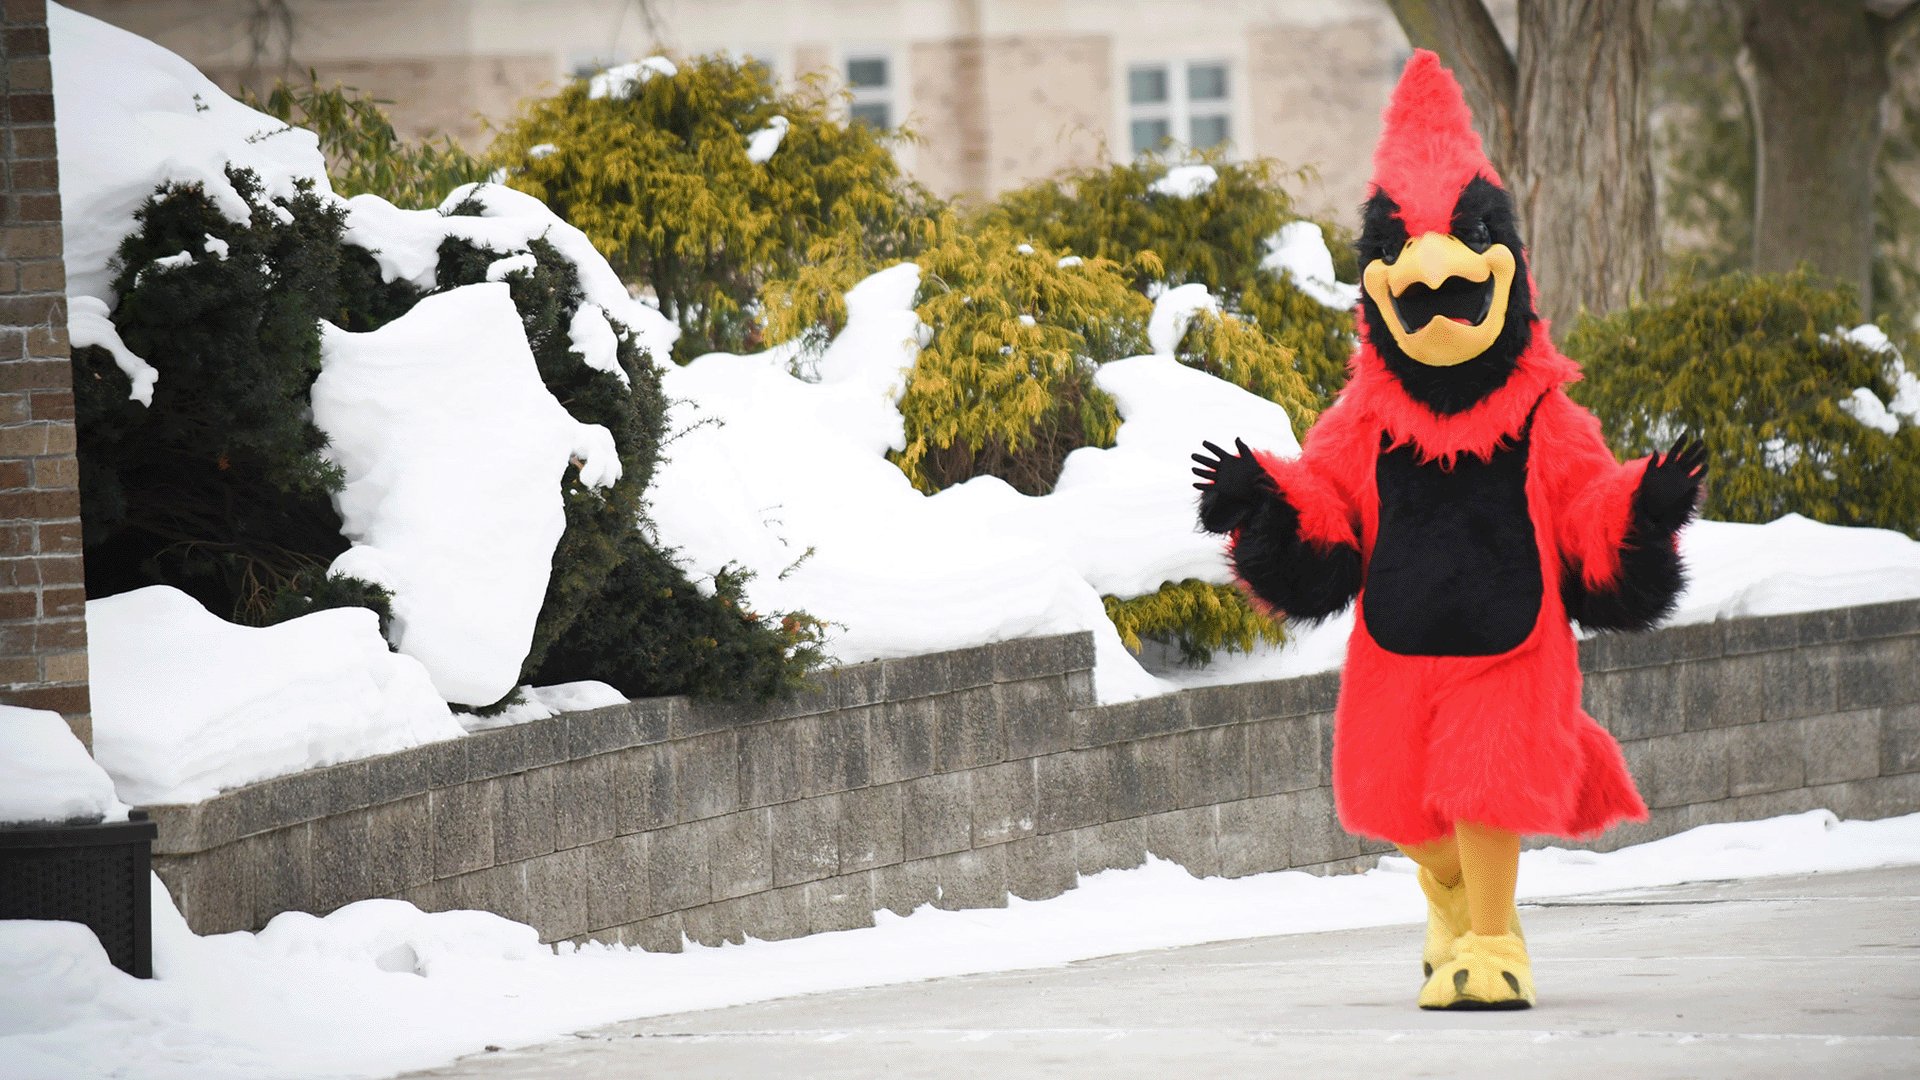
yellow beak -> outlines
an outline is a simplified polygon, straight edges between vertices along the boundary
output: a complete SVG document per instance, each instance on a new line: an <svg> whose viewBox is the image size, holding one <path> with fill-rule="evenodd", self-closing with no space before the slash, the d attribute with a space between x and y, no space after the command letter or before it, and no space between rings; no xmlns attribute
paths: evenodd
<svg viewBox="0 0 1920 1080"><path fill-rule="evenodd" d="M1363 288L1374 301L1399 347L1415 360L1431 366L1453 366L1481 355L1499 337L1504 325L1516 263L1512 250L1498 243L1479 254L1450 234L1428 233L1409 241L1392 265L1376 258L1363 271Z"/></svg>

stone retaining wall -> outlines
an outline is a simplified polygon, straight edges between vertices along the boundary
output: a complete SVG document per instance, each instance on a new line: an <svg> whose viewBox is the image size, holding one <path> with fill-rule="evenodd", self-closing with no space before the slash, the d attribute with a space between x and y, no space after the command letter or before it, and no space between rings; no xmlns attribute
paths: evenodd
<svg viewBox="0 0 1920 1080"><path fill-rule="evenodd" d="M1201 874L1234 876L1291 867L1331 873L1366 866L1385 846L1348 836L1335 819L1327 770L1337 675L1202 688L1119 706L1092 704L1092 637L1083 633L847 667L822 679L820 690L766 707L718 707L669 697L563 716L249 786L196 805L150 807L161 831L154 862L193 928L202 933L259 927L280 910L323 912L365 897L401 896L427 909L482 908L535 925L546 940L595 938L672 951L683 941L782 937L870 925L876 909L1000 907L1010 894L1037 900L1073 887L1076 875L1139 864L1149 851ZM1620 737L1653 819L1606 834L1596 847L1621 846L1713 821L1748 819L1823 806L1852 818L1920 811L1920 601L1727 622L1583 642L1588 709Z"/></svg>

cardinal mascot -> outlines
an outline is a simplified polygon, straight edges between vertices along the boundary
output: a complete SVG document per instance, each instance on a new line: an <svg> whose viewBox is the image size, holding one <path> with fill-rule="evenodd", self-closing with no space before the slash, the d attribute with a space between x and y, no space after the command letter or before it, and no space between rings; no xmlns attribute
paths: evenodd
<svg viewBox="0 0 1920 1080"><path fill-rule="evenodd" d="M1528 952L1515 911L1514 892L1522 834L1589 837L1619 820L1647 817L1615 740L1583 711L1573 620L1590 629L1647 629L1669 611L1683 581L1675 534L1692 518L1704 475L1704 448L1683 438L1670 452L1622 465L1608 451L1595 418L1565 394L1579 367L1555 350L1539 317L1512 201L1484 155L1459 86L1433 53L1421 49L1409 62L1387 108L1360 240L1362 333L1347 385L1313 428L1296 460L1210 443L1197 455L1202 528L1229 537L1230 563L1243 586L1277 617L1318 621L1356 603L1335 721L1333 780L1340 819L1347 830L1392 842L1414 861L1430 907L1419 1006L1440 1009L1521 1009L1536 1001Z"/></svg>

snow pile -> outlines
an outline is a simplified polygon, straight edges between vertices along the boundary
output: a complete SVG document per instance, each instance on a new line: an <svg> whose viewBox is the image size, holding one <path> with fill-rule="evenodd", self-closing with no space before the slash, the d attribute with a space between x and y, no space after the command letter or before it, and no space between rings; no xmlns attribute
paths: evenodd
<svg viewBox="0 0 1920 1080"><path fill-rule="evenodd" d="M212 615L188 595L170 587L154 586L87 603L95 757L112 777L120 797L138 805L199 801L224 789L284 774L457 736L461 730L417 661L388 651L373 612L363 608L328 609L262 629L235 625Z"/></svg>
<svg viewBox="0 0 1920 1080"><path fill-rule="evenodd" d="M134 211L160 184L198 182L226 216L239 223L251 221L251 210L224 175L228 166L253 169L270 198L292 198L298 180L311 181L319 191L330 191L316 136L239 104L185 60L143 39L50 2L47 9L59 150L68 295L88 295L112 303L110 262L123 238L135 230Z"/></svg>
<svg viewBox="0 0 1920 1080"><path fill-rule="evenodd" d="M370 333L354 334L324 324L321 374L311 390L315 422L329 436L328 456L345 470L345 487L333 497L352 547L336 559L330 571L378 583L394 592L390 638L401 652L420 660L448 701L488 705L513 690L548 585L552 553L566 525L560 481L570 461L578 459L583 484L606 487L622 475L612 436L604 427L575 421L542 383L506 284L486 282L426 297L404 316Z"/></svg>
<svg viewBox="0 0 1920 1080"><path fill-rule="evenodd" d="M626 98L657 74L671 78L678 74L677 66L666 57L657 55L610 68L592 76L589 81L589 99Z"/></svg>
<svg viewBox="0 0 1920 1080"><path fill-rule="evenodd" d="M126 374L132 384L129 399L150 407L158 371L126 346L108 316L107 302L93 295L73 295L69 297L68 328L71 347L99 346L108 350L122 372Z"/></svg>
<svg viewBox="0 0 1920 1080"><path fill-rule="evenodd" d="M0 824L126 821L128 807L116 797L113 783L58 713L0 704Z"/></svg>
<svg viewBox="0 0 1920 1080"><path fill-rule="evenodd" d="M769 119L767 126L752 133L748 138L747 156L750 162L763 164L770 160L781 144L790 126L790 122L786 117L777 115Z"/></svg>
<svg viewBox="0 0 1920 1080"><path fill-rule="evenodd" d="M1219 178L1214 166L1203 164L1173 166L1164 176L1149 185L1149 192L1173 198L1193 198L1210 191Z"/></svg>
<svg viewBox="0 0 1920 1080"><path fill-rule="evenodd" d="M1344 310L1352 309L1359 301L1360 286L1338 282L1320 225L1310 221L1296 221L1282 227L1265 241L1267 252L1260 264L1262 269L1290 278L1296 287L1324 306Z"/></svg>
<svg viewBox="0 0 1920 1080"><path fill-rule="evenodd" d="M1897 434L1902 418L1910 424L1920 424L1920 377L1910 370L1898 350L1879 327L1869 323L1850 329L1836 327L1835 334L1887 357L1884 376L1895 392L1892 400L1883 403L1868 387L1856 387L1850 396L1838 402L1838 407L1862 424L1891 436Z"/></svg>
<svg viewBox="0 0 1920 1080"><path fill-rule="evenodd" d="M1033 635L1092 630L1098 654L1097 688L1102 700L1125 700L1170 688L1141 670L1104 614L1101 594L1133 596L1191 576L1222 583L1229 580L1218 540L1194 531L1189 453L1205 438L1245 437L1252 445L1281 454L1299 451L1283 408L1160 355L1103 364L1095 379L1116 401L1123 421L1112 449L1083 448L1069 455L1054 493L1038 498L1022 495L997 478L979 477L929 497L917 492L884 454L905 444L897 400L922 327L912 309L919 268L904 263L869 278L847 294L849 322L819 362L817 384L792 376L784 350L749 356L712 354L664 375L676 438L649 491L659 535L705 576L732 563L756 572L747 589L756 610L805 610L835 625L829 647L843 661L912 654ZM1159 312L1200 305L1205 289L1193 285L1162 295Z"/></svg>
<svg viewBox="0 0 1920 1080"><path fill-rule="evenodd" d="M1406 860L1390 856L1366 874L1318 877L1298 872L1197 880L1176 864L1150 858L1142 868L1084 876L1076 889L1045 902L1010 899L1005 909L944 911L925 906L906 917L876 911L874 928L662 955L596 945L553 953L537 945L532 929L482 912L423 913L399 900L364 900L319 919L301 912L280 915L258 934L192 935L156 879L153 926L154 981L136 980L110 967L92 934L73 922L0 922L0 1077L286 1078L389 1075L437 1066L490 1046L520 1046L623 1019L727 1006L788 996L976 973L1052 967L1092 957L1244 938L1404 923L1410 949L1416 948L1425 906ZM1659 841L1606 854L1551 848L1522 854L1518 893L1527 899L1770 875L1826 872L1920 863L1920 817L1840 822L1824 810L1760 822L1706 826Z"/></svg>
<svg viewBox="0 0 1920 1080"><path fill-rule="evenodd" d="M543 687L519 686L522 701L487 715L476 713L459 713L457 718L468 733L510 726L547 718L566 712L581 711L625 703L628 699L620 691L608 684L591 679Z"/></svg>

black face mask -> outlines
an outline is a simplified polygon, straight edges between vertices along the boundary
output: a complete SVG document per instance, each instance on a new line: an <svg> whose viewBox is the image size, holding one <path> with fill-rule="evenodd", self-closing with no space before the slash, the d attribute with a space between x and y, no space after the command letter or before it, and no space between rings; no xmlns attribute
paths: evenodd
<svg viewBox="0 0 1920 1080"><path fill-rule="evenodd" d="M1362 292L1362 308L1368 341L1410 398L1444 416L1465 411L1505 385L1531 341L1536 315L1532 306L1524 248L1519 236L1510 195L1484 178L1476 176L1462 191L1456 202L1450 227L1453 236L1478 253L1497 243L1506 246L1515 256L1515 273L1510 287L1505 323L1493 343L1479 356L1453 366L1433 366L1416 361L1400 348L1372 297ZM1363 275L1367 264L1377 259L1392 263L1410 239L1396 203L1385 191L1376 191L1363 209L1363 229L1356 244Z"/></svg>

